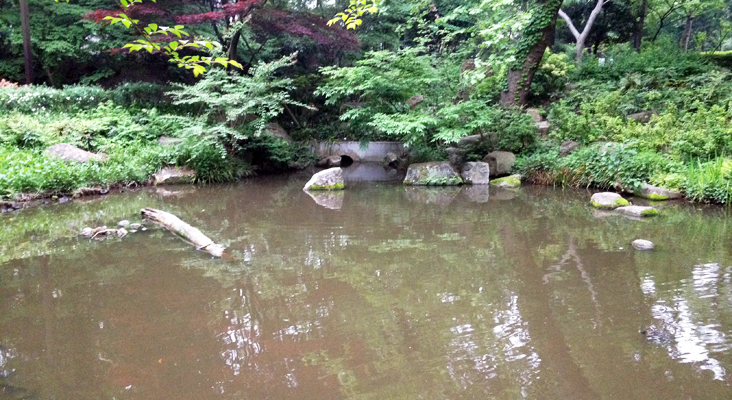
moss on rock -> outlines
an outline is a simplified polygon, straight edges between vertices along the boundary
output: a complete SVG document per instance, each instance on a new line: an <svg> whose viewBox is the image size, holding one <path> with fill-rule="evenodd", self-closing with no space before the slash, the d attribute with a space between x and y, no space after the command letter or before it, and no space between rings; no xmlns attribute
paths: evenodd
<svg viewBox="0 0 732 400"><path fill-rule="evenodd" d="M520 187L521 181L519 177L515 175L511 175L506 177L494 179L490 181L490 184L503 187Z"/></svg>
<svg viewBox="0 0 732 400"><path fill-rule="evenodd" d="M343 190L345 187L343 183L337 183L333 185L317 185L315 184L310 186L308 190Z"/></svg>

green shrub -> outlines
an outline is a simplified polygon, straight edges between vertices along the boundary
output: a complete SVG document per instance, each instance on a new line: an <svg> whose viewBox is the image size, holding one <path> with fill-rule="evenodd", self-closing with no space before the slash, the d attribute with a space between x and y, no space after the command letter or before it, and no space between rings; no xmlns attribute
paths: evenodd
<svg viewBox="0 0 732 400"><path fill-rule="evenodd" d="M125 83L107 91L99 86L83 85L73 85L58 89L45 86L24 86L17 88L0 88L0 112L19 112L29 114L60 112L72 112L91 109L109 101L121 107L153 108L165 103L164 91L165 87L157 84L145 83Z"/></svg>
<svg viewBox="0 0 732 400"><path fill-rule="evenodd" d="M715 159L707 162L701 162L700 160L690 163L686 172L686 181L684 185L684 190L689 198L696 201L706 202L727 203L732 202L732 182L729 175L729 160L719 157Z"/></svg>

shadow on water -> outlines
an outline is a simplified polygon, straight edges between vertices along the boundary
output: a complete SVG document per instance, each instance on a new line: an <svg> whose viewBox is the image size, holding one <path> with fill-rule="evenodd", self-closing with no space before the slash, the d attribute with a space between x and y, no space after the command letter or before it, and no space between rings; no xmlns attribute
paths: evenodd
<svg viewBox="0 0 732 400"><path fill-rule="evenodd" d="M478 187L446 188L408 188L384 169L348 169L343 170L353 184L338 194L313 195L301 191L308 174L247 181L236 185L147 189L90 202L76 202L2 216L0 227L0 399L38 398L195 399L488 398L502 399L731 398L732 260L727 210L680 203L665 206L658 218L636 221L613 215L595 216L587 203L588 192L535 187L509 191ZM214 260L161 228L97 242L75 236L83 226L115 225L119 219L137 220L143 206L168 210L228 247L233 260ZM657 244L653 252L635 252L629 243L641 237ZM655 340L657 330L669 340Z"/></svg>

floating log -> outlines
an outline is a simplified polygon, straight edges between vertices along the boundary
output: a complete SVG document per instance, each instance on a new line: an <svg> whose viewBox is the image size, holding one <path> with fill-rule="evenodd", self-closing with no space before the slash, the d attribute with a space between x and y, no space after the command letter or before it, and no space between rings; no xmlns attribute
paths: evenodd
<svg viewBox="0 0 732 400"><path fill-rule="evenodd" d="M170 231L184 238L194 245L197 249L206 251L215 257L223 257L225 249L223 245L217 244L207 237L198 229L184 222L174 215L164 211L150 208L145 208L140 211L143 217L161 225Z"/></svg>

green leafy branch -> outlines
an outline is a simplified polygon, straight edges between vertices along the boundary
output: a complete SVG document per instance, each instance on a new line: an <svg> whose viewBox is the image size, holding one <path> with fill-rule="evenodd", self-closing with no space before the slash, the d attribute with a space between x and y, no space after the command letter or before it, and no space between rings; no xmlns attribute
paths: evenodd
<svg viewBox="0 0 732 400"><path fill-rule="evenodd" d="M127 28L133 27L143 38L124 45L130 52L145 50L150 53L161 52L180 67L193 70L194 77L206 72L206 67L216 63L226 67L231 65L241 69L244 67L238 62L224 57L202 56L181 56L179 52L187 48L206 49L213 51L221 48L221 44L214 41L183 39L191 36L184 29L184 25L177 25L170 27L151 23L146 26L142 27L137 19L133 19L123 12L116 16L108 16L103 19L109 22L111 26L119 22ZM129 11L136 3L142 3L142 0L118 0L124 11ZM177 37L178 39L166 43L153 41L154 35L160 35L168 37Z"/></svg>
<svg viewBox="0 0 732 400"><path fill-rule="evenodd" d="M380 0L350 0L349 7L343 12L336 14L336 16L327 22L329 26L342 21L347 29L354 29L362 24L362 16L367 13L372 14L376 14L378 11L378 7L380 3Z"/></svg>

